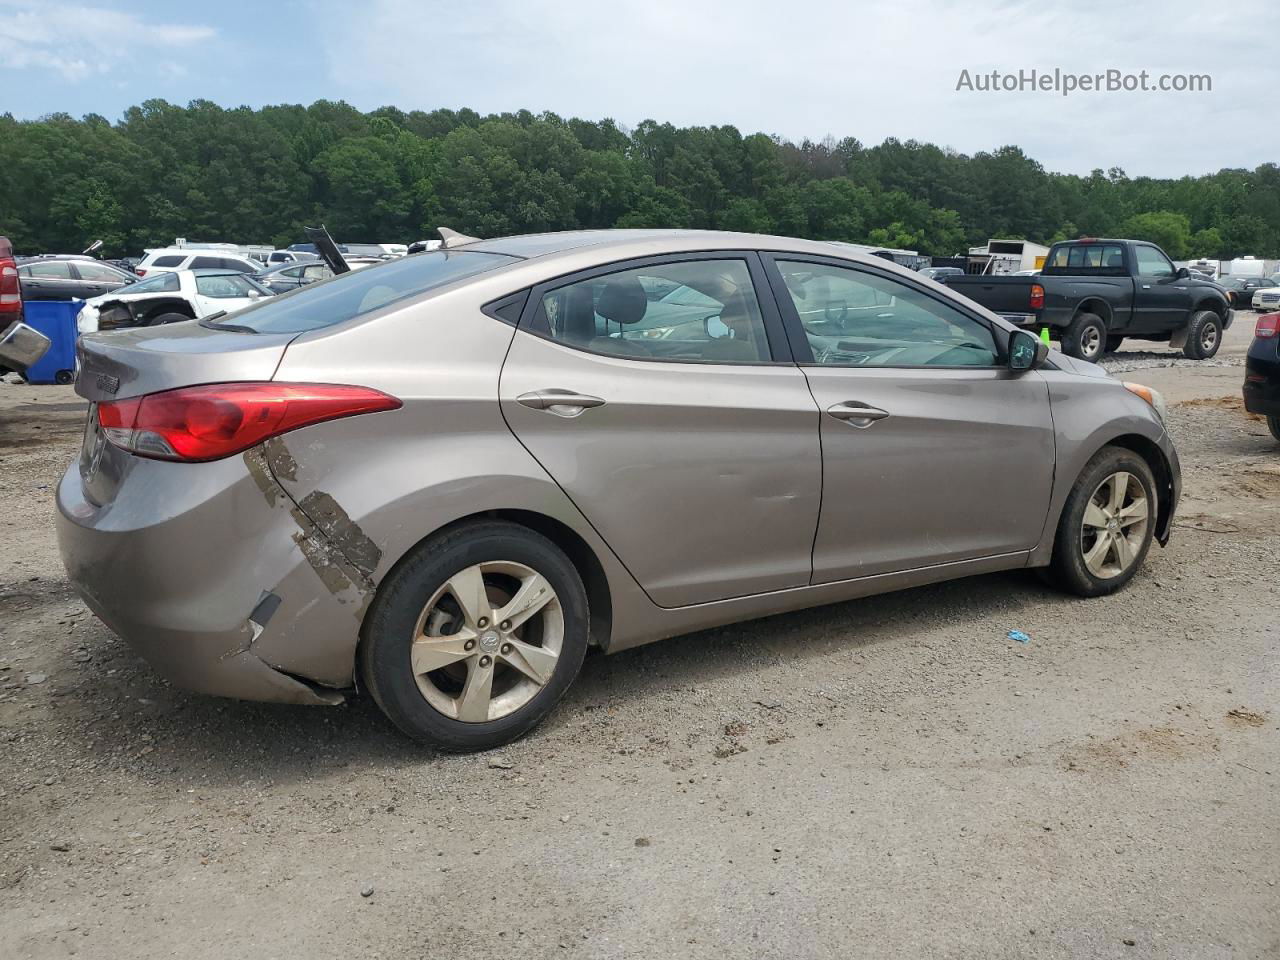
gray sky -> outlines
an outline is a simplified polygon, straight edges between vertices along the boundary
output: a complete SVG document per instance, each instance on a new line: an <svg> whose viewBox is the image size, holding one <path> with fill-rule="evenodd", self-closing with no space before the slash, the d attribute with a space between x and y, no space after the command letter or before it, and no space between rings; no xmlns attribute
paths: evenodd
<svg viewBox="0 0 1280 960"><path fill-rule="evenodd" d="M0 110L31 118L52 111L118 117L125 107L154 96L180 103L202 96L228 106L343 98L364 110L389 103L407 110L469 106L483 113L524 108L634 124L647 117L680 125L733 123L745 133L761 131L794 139L852 135L869 145L891 136L932 142L969 153L1015 143L1052 170L1080 172L1120 165L1131 175L1178 176L1280 160L1280 128L1271 117L1280 68L1266 41L1276 7L1257 0L1218 4L1172 0L1103 6L1014 1L819 2L814 0L488 0L466 3L425 0L226 0L218 4L176 4L162 0L0 0ZM1148 71L1154 84L1161 74L1208 74L1213 88L1206 92L957 92L959 75L1056 69L1075 74Z"/></svg>

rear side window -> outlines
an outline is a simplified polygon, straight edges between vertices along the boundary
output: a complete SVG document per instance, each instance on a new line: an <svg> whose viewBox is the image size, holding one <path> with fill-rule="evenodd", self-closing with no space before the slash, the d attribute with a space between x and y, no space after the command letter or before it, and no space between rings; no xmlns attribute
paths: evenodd
<svg viewBox="0 0 1280 960"><path fill-rule="evenodd" d="M634 359L761 363L771 359L764 323L746 260L729 259L685 261L654 265L586 279L544 294L530 330L578 349Z"/></svg>
<svg viewBox="0 0 1280 960"><path fill-rule="evenodd" d="M237 313L230 322L233 326L263 333L285 332L294 333L324 328L367 314L385 306L412 298L441 286L517 262L517 258L499 254L456 250L434 252L387 262L305 286L279 298L266 300ZM216 328L219 321L210 321L206 325Z"/></svg>
<svg viewBox="0 0 1280 960"><path fill-rule="evenodd" d="M187 258L183 255L164 255L155 259L150 265L157 267L177 267Z"/></svg>
<svg viewBox="0 0 1280 960"><path fill-rule="evenodd" d="M69 264L65 261L52 260L44 262L28 264L21 268L20 273L33 279L72 279Z"/></svg>
<svg viewBox="0 0 1280 960"><path fill-rule="evenodd" d="M222 269L234 270L241 273L251 273L256 272L261 267L252 265L236 259L224 258L217 258L217 266Z"/></svg>
<svg viewBox="0 0 1280 960"><path fill-rule="evenodd" d="M1120 245L1089 243L1057 247L1051 254L1042 271L1047 274L1054 272L1072 273L1083 272L1114 273L1125 273L1124 251Z"/></svg>
<svg viewBox="0 0 1280 960"><path fill-rule="evenodd" d="M190 265L190 269L221 269L226 267L226 261L219 257L205 256L197 256L192 261Z"/></svg>

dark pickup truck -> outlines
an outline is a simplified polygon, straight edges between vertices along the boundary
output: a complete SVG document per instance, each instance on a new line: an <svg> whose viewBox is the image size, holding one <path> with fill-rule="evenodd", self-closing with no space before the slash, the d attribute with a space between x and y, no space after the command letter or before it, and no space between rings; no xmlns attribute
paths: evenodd
<svg viewBox="0 0 1280 960"><path fill-rule="evenodd" d="M1117 239L1082 239L1052 245L1039 276L1001 276L967 275L947 278L947 286L1016 324L1036 330L1048 327L1061 342L1064 354L1094 362L1106 352L1116 350L1125 337L1171 343L1191 359L1207 359L1217 352L1224 332L1233 319L1226 293L1214 282L1193 278L1186 268L1177 269L1160 248L1148 242Z"/></svg>

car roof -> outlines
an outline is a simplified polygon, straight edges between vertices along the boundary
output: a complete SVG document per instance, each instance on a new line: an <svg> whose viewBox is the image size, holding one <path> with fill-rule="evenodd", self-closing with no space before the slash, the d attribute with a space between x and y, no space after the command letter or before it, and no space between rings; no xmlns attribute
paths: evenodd
<svg viewBox="0 0 1280 960"><path fill-rule="evenodd" d="M626 255L643 256L653 253L676 253L729 249L789 251L883 265L889 261L831 241L807 240L789 237L720 231L676 229L612 229L608 230L586 230L524 235L451 244L446 249L475 251L500 254L525 259L534 259L590 250L592 259L623 259Z"/></svg>

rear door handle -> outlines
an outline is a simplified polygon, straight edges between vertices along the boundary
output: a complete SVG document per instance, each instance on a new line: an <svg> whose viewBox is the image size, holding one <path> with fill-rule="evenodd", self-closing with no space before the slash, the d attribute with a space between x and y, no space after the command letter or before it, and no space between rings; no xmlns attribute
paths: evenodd
<svg viewBox="0 0 1280 960"><path fill-rule="evenodd" d="M543 410L558 416L569 418L578 417L585 409L601 406L606 402L601 398L562 389L551 388L522 394L516 398L517 402L532 409Z"/></svg>
<svg viewBox="0 0 1280 960"><path fill-rule="evenodd" d="M887 418L891 415L885 410L857 401L847 401L830 406L826 411L828 415L857 427L866 427L877 421Z"/></svg>

